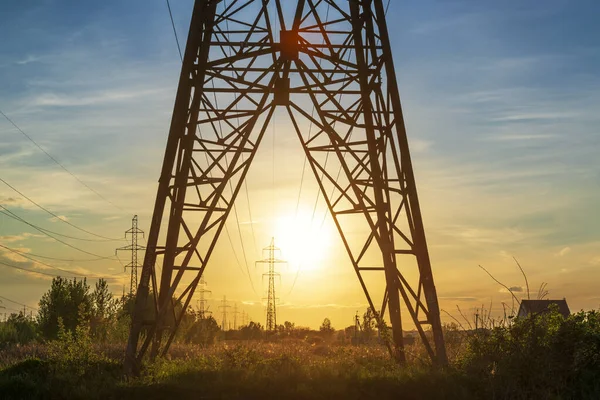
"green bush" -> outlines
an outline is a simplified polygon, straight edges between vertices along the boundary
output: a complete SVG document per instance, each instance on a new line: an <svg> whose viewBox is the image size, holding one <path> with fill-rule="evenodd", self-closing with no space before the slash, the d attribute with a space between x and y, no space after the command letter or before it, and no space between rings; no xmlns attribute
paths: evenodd
<svg viewBox="0 0 600 400"><path fill-rule="evenodd" d="M21 345L29 343L35 340L38 335L38 328L36 323L32 320L28 318L22 313L16 314L11 314L5 322L0 323L0 348L8 345L19 344Z"/></svg>
<svg viewBox="0 0 600 400"><path fill-rule="evenodd" d="M600 315L597 311L581 312L565 319L555 308L551 311L526 318L519 318L510 326L478 331L471 337L461 360L460 366L464 373L478 381L487 383L483 386L485 395L499 399L528 399L532 398L549 399L559 398L596 399L600 394Z"/></svg>

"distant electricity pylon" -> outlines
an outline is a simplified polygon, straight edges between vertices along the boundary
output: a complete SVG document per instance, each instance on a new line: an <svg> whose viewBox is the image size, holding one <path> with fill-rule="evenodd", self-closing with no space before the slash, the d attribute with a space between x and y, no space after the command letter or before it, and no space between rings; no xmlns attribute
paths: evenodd
<svg viewBox="0 0 600 400"><path fill-rule="evenodd" d="M447 363L439 309L401 105L383 0L230 0L195 0L154 210L125 359L125 373L135 374L149 346L151 359L167 352L222 232L276 109L286 114L290 129L279 129L282 135L296 135L346 250L367 301L381 327L385 317L392 327L388 348L400 364L406 362L401 313L415 326L430 358L440 366ZM156 318L148 322L146 308L156 309ZM160 275L154 267L157 259L163 264ZM174 310L173 304L183 304Z"/></svg>
<svg viewBox="0 0 600 400"><path fill-rule="evenodd" d="M233 312L232 312L234 320L233 325L233 329L236 330L237 330L237 317L239 313L238 309L237 308L237 303L234 303L233 310Z"/></svg>
<svg viewBox="0 0 600 400"><path fill-rule="evenodd" d="M130 245L118 248L115 252L126 250L131 252L131 262L124 267L125 269L129 268L131 269L130 284L130 289L129 293L131 297L134 295L138 286L138 267L142 265L138 265L138 251L146 248L138 245L138 235L141 234L143 238L144 232L138 228L138 216L134 215L132 219L132 227L125 232L125 237L130 234L131 241Z"/></svg>
<svg viewBox="0 0 600 400"><path fill-rule="evenodd" d="M221 304L219 307L222 311L222 320L221 329L224 331L228 330L229 328L227 324L227 309L231 307L228 303L226 297L227 296L223 296L223 301L222 299Z"/></svg>
<svg viewBox="0 0 600 400"><path fill-rule="evenodd" d="M198 301L198 313L201 318L205 318L207 314L211 314L212 312L208 310L207 304L208 300L205 298L205 294L211 294L212 292L206 289L207 284L203 277L202 277L199 284L199 289L197 289L200 298Z"/></svg>
<svg viewBox="0 0 600 400"><path fill-rule="evenodd" d="M277 299L275 292L275 277L281 275L275 271L275 265L279 263L285 263L287 262L278 258L276 253L280 252L279 248L275 247L274 242L274 238L272 238L269 246L263 249L263 257L265 252L267 253L265 258L256 262L256 264L268 264L268 272L264 273L263 276L268 278L268 292L266 300L267 300L266 320L265 329L268 331L275 331L277 328L276 305Z"/></svg>

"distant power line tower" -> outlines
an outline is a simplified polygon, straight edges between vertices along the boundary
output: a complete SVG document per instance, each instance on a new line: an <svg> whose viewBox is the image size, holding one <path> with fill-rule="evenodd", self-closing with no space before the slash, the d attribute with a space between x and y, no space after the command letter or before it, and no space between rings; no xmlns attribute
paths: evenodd
<svg viewBox="0 0 600 400"><path fill-rule="evenodd" d="M364 295L380 326L387 321L391 327L389 349L399 363L405 362L402 313L418 332L432 362L442 365L447 363L438 302L398 88L383 0L195 0L159 183L125 359L126 373L135 373L149 347L151 358L168 351L227 221L276 110L285 116L289 129L279 129L280 134L295 136L340 236ZM146 309L156 310L156 318L148 322ZM157 260L163 264L159 274L154 267ZM184 305L174 310L173 304Z"/></svg>
<svg viewBox="0 0 600 400"><path fill-rule="evenodd" d="M237 317L239 313L238 309L237 308L237 303L234 303L233 310L233 312L232 312L234 320L233 325L233 329L236 330L237 330Z"/></svg>
<svg viewBox="0 0 600 400"><path fill-rule="evenodd" d="M361 329L360 319L358 311L357 310L354 320L354 338L356 342L358 342Z"/></svg>
<svg viewBox="0 0 600 400"><path fill-rule="evenodd" d="M146 249L144 247L138 245L138 235L141 234L143 238L144 232L138 228L138 216L134 215L132 219L132 227L125 232L125 237L130 234L131 241L130 245L118 248L115 252L127 250L131 252L131 262L125 266L125 269L129 268L131 269L130 284L130 289L129 293L131 297L134 295L138 286L138 267L142 266L138 262L138 251Z"/></svg>
<svg viewBox="0 0 600 400"><path fill-rule="evenodd" d="M280 252L280 249L274 246L274 238L272 238L269 246L263 249L263 257L265 252L267 253L267 257L262 260L257 261L256 264L268 264L268 271L262 275L268 278L267 310L266 313L266 322L265 329L268 331L273 331L277 329L276 306L277 298L275 292L275 277L281 275L275 271L275 265L279 263L287 263L275 256Z"/></svg>
<svg viewBox="0 0 600 400"><path fill-rule="evenodd" d="M219 307L222 311L222 318L221 329L224 331L228 330L227 319L227 309L231 307L228 303L226 297L227 296L223 296L223 301L222 299L221 304Z"/></svg>
<svg viewBox="0 0 600 400"><path fill-rule="evenodd" d="M208 310L207 304L208 300L205 297L206 294L211 294L212 292L206 289L207 285L206 281L202 278L201 278L198 291L200 299L198 301L198 312L201 318L205 318L207 314L211 314L212 312Z"/></svg>

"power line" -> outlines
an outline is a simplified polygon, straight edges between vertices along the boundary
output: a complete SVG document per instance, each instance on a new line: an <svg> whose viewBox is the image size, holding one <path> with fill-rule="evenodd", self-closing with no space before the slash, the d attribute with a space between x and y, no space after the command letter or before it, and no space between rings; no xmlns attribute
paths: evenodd
<svg viewBox="0 0 600 400"><path fill-rule="evenodd" d="M77 237L64 234L44 228L32 223L29 223L30 226L35 227L35 229L39 230L58 236L69 239L88 242L105 242L103 241L99 241L96 239L90 239ZM25 220L23 218L18 216L14 213L5 207L1 207L7 211L0 211L0 213L5 215L8 217L20 222L22 222Z"/></svg>
<svg viewBox="0 0 600 400"><path fill-rule="evenodd" d="M244 243L236 205L234 201L233 205L233 209L241 245L242 251L247 273L253 292L258 296L258 294L255 289L251 276ZM248 189L247 184L244 184L249 209L250 211L250 207ZM218 100L215 92L213 92L215 106L218 110ZM229 20L225 20L228 33L227 36L229 41L230 36L229 31ZM218 123L220 134L223 136L221 121L219 119ZM229 164L227 154L225 154L224 157L227 168L229 168ZM234 190L230 180L228 184L233 196ZM213 89L215 89L214 77L211 81ZM256 251L256 240L254 236L254 251ZM251 225L253 236L255 231ZM227 9L227 4L225 0L224 5ZM250 218L252 223L251 213L249 211ZM229 53L231 56L231 48L229 48ZM238 109L236 102L235 108ZM245 179L243 183L247 183ZM239 118L238 123L239 125Z"/></svg>
<svg viewBox="0 0 600 400"><path fill-rule="evenodd" d="M59 277L59 275L47 273L42 272L28 269L9 264L6 263L2 261L0 261L0 265L1 265L15 269L27 272L34 273L51 277Z"/></svg>
<svg viewBox="0 0 600 400"><path fill-rule="evenodd" d="M3 296L0 296L0 299L3 299L10 302L21 306L26 307L33 310L37 312L39 312L39 310L37 308L33 307L27 305L10 299Z"/></svg>
<svg viewBox="0 0 600 400"><path fill-rule="evenodd" d="M16 219L37 230L43 234L66 246L74 249L81 252L95 257L107 259L111 259L114 257L104 257L100 255L81 249L66 242L60 239L59 239L48 233L43 229L41 229L25 220L12 212L2 205L0 203L0 208L2 208Z"/></svg>
<svg viewBox="0 0 600 400"><path fill-rule="evenodd" d="M305 176L305 171L308 157L305 153L301 176L301 180L298 195L296 207L295 219L297 219L303 185L303 181ZM309 229L312 228L313 223L316 212L319 199L321 194L321 191L318 187L316 199L314 204L310 222ZM300 274L302 266L302 261L298 268L291 288L288 293L288 297L294 289ZM311 139L313 124L312 118L313 118L315 110L315 106L313 103L311 114L311 118L308 135L308 140ZM328 2L326 14L326 25L329 21L330 5ZM325 157L323 169L325 169L327 165L329 157L329 151ZM342 94L341 92L337 100L341 102ZM319 65L320 67L323 59L322 56L319 60ZM324 44L326 38L324 35L322 43ZM338 173L338 178L342 167L340 166ZM324 172L321 175L321 181L323 180ZM338 121L334 121L333 128L335 128L335 123ZM350 57L350 53L348 53L348 60ZM348 66L344 69L347 70Z"/></svg>
<svg viewBox="0 0 600 400"><path fill-rule="evenodd" d="M0 181L24 198L37 207L52 216L56 218L62 222L78 230L88 234L94 236L104 239L103 241L119 241L123 238L111 238L104 236L96 234L78 226L74 224L44 207L37 203L0 177ZM94 241L100 241L99 239Z"/></svg>
<svg viewBox="0 0 600 400"><path fill-rule="evenodd" d="M2 309L3 309L14 312L18 313L22 313L23 311L24 310L19 310L12 308L6 307L2 307ZM15 313L10 313L13 314Z"/></svg>
<svg viewBox="0 0 600 400"><path fill-rule="evenodd" d="M0 243L0 248L3 248L20 256L36 263L58 271L82 277L86 277L98 279L104 279L107 277L97 275L83 274L68 270L62 269L58 267L40 261L27 255L10 248L1 244ZM117 275L116 273L112 275Z"/></svg>
<svg viewBox="0 0 600 400"><path fill-rule="evenodd" d="M20 254L24 254L28 255L32 257L46 259L55 261L72 262L91 262L96 261L107 260L103 257L99 258L83 259L70 259L54 257L42 255L34 253L27 252L16 249L11 249L15 252ZM114 260L118 261L118 257Z"/></svg>
<svg viewBox="0 0 600 400"><path fill-rule="evenodd" d="M245 191L248 208L248 213L249 215L251 232L252 234L254 247L253 248L255 252L258 250L257 247L256 237L254 229L254 226L251 209L250 199L247 181L245 178L243 183ZM225 19L226 26L227 32L227 40L230 41L229 19ZM229 46L228 51L230 56L232 56L232 48ZM228 1L224 0L225 9L228 9L227 2ZM217 98L215 93L215 104L218 108ZM233 70L231 73L232 79L236 73ZM234 206L234 210L236 214L236 220L237 218L237 213L235 203ZM249 277L250 275L249 270L247 262L246 263L247 270ZM238 104L236 101L235 108L238 112ZM246 162L245 161L244 157L242 153L242 162ZM213 88L214 90L214 80L211 80ZM225 155L226 164L227 162L227 155ZM252 279L250 278L252 287L253 286ZM239 118L237 118L238 124L239 127ZM221 126L219 120L219 126ZM230 185L231 188L231 182Z"/></svg>
<svg viewBox="0 0 600 400"><path fill-rule="evenodd" d="M6 263L7 262L0 261L0 265L11 268L23 271L51 277L55 278L58 277L64 277L60 275L34 270L29 269ZM75 278L79 277L96 279L106 279L104 280L112 279L112 277L121 274L121 272L107 276L89 275L83 275L77 274L79 276L73 276L77 273L69 272L70 276L71 277Z"/></svg>
<svg viewBox="0 0 600 400"><path fill-rule="evenodd" d="M301 193L302 189L302 185L305 173L305 170L307 159L305 155L301 178L301 182L297 201L296 212L296 217L297 217ZM317 192L317 198L314 206L310 224L309 226L312 227L313 220L315 215L317 205L321 192L319 189ZM289 296L294 289L301 270L302 263L298 269L294 279L293 284L288 294ZM321 230L325 222L328 210L326 209L320 226L319 231ZM386 17L390 7L391 1L392 0L388 0L384 13ZM338 180L342 170L342 166L340 166L338 170L335 182L339 181ZM329 153L327 153L323 168L325 168L327 164ZM313 122L311 121L309 132L309 139L310 139ZM328 7L326 20L328 20L329 8L330 5L328 3ZM314 113L315 108L313 104L313 114L311 114L311 118ZM331 197L336 187L334 187L330 196ZM319 66L322 60L323 59L319 59ZM334 121L333 127L335 127L336 121ZM345 158L347 154L343 154L343 158ZM381 42L378 38L377 43ZM346 65L345 70L349 69ZM341 101L341 92L339 98ZM347 57L350 57L349 53Z"/></svg>
<svg viewBox="0 0 600 400"><path fill-rule="evenodd" d="M175 38L177 45L178 50L181 61L183 61L183 58L179 41L173 17L169 0L166 0L167 5L170 18Z"/></svg>
<svg viewBox="0 0 600 400"><path fill-rule="evenodd" d="M31 257L24 254L18 252L8 247L1 244L0 243L0 248L3 248L22 257L32 261L36 263L56 270L74 275L85 277L87 275L82 275L82 274L71 271L65 270L54 266L37 260Z"/></svg>
<svg viewBox="0 0 600 400"><path fill-rule="evenodd" d="M55 158L45 150L32 138L26 133L11 119L0 109L0 114L8 121L22 134L58 166L70 175L82 185L97 196L114 207L122 211L124 210L103 196L84 182L73 173L69 170L61 163Z"/></svg>
<svg viewBox="0 0 600 400"><path fill-rule="evenodd" d="M236 206L237 205L233 204L234 212L240 238L247 273L253 292L257 295L250 273L249 265L248 264L239 221ZM166 0L170 19L174 34L181 62L183 62L183 58L179 41L171 9L169 0ZM223 224L238 266L243 273L242 267L234 247L229 230L226 223ZM214 93L215 105L218 109L218 102L215 94ZM248 202L249 200L247 185L245 186ZM202 133L198 130L199 137L202 139ZM210 79L212 84L214 90L214 79ZM229 182L230 190L234 193L230 182ZM221 123L219 120L219 127L222 133ZM205 156L208 164L208 156L205 152ZM226 164L228 163L226 155L225 157ZM212 176L212 172L209 171L209 176ZM252 226L252 232L254 236L254 230ZM256 240L254 237L255 246L256 248ZM248 204L250 209L249 201Z"/></svg>

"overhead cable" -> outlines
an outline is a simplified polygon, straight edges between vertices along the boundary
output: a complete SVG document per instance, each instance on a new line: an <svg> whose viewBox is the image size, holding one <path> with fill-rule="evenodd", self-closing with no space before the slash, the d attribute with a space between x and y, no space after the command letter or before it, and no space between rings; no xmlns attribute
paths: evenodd
<svg viewBox="0 0 600 400"><path fill-rule="evenodd" d="M72 223L63 217L62 217L42 206L27 196L16 188L0 177L0 182L4 183L4 184L34 205L45 212L54 217L60 221L76 229L90 235L103 239L102 241L120 241L124 239L120 238L111 238L91 232ZM94 241L99 241L98 239ZM91 239L88 240L91 241Z"/></svg>
<svg viewBox="0 0 600 400"><path fill-rule="evenodd" d="M122 211L124 210L100 194L99 192L92 188L73 173L68 169L54 157L40 146L35 140L26 133L11 119L0 109L0 114L9 122L23 135L37 147L41 151L57 165L66 172L70 175L82 185L97 196L114 207Z"/></svg>

